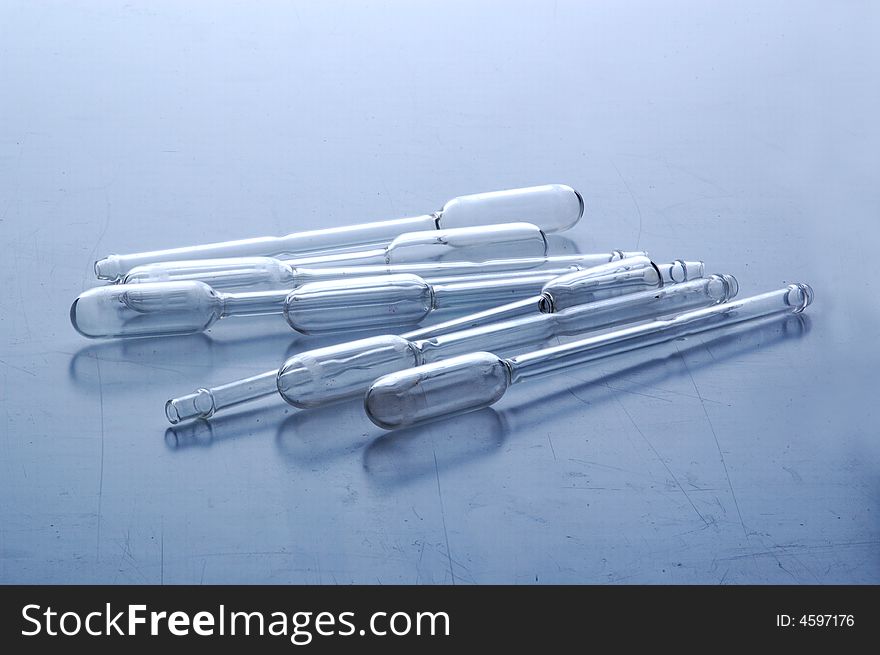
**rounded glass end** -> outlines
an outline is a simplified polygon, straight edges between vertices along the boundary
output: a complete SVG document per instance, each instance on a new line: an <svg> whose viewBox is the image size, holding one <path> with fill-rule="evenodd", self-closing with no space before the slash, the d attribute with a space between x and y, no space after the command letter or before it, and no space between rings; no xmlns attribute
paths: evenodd
<svg viewBox="0 0 880 655"><path fill-rule="evenodd" d="M91 338L160 336L195 333L203 330L217 319L222 303L211 287L199 282L189 281L172 283L150 283L126 285L109 285L92 288L82 293L73 303L70 310L70 319L73 326L81 335Z"/></svg>
<svg viewBox="0 0 880 655"><path fill-rule="evenodd" d="M725 274L714 274L706 278L706 291L709 298L718 303L726 302L737 296L739 289L739 285L737 280L733 275Z"/></svg>
<svg viewBox="0 0 880 655"><path fill-rule="evenodd" d="M795 308L794 313L802 313L814 300L814 291L810 285L805 283L794 283L789 286L789 291L786 300L787 304Z"/></svg>
<svg viewBox="0 0 880 655"><path fill-rule="evenodd" d="M585 205L582 195L569 186L560 184L546 185L461 196L450 201L445 205L441 213L440 225L447 228L477 225L486 225L510 221L527 221L535 223L546 232L559 232L569 229L581 219L585 210Z"/></svg>
<svg viewBox="0 0 880 655"><path fill-rule="evenodd" d="M737 296L739 292L739 284L737 279L735 276L728 274L721 274L720 278L721 277L727 285L727 299L733 298Z"/></svg>
<svg viewBox="0 0 880 655"><path fill-rule="evenodd" d="M485 352L478 352L440 361L384 376L374 382L365 396L365 409L371 421L380 427L387 429L395 429L472 411L491 405L502 397L510 383L510 374L507 365L495 355Z"/></svg>

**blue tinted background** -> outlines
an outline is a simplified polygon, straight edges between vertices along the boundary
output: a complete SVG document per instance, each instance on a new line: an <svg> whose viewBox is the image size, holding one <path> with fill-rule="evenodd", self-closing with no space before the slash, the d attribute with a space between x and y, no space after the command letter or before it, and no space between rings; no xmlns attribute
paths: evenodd
<svg viewBox="0 0 880 655"><path fill-rule="evenodd" d="M0 4L0 245L0 582L233 583L785 583L880 582L880 450L875 386L880 319L872 263L878 245L880 70L878 5L869 2L593 3L288 3L214 2L38 3L4 0ZM517 387L493 409L413 431L385 435L362 417L357 403L306 413L276 403L168 433L161 406L168 396L268 369L312 342L286 331L281 320L218 326L207 335L165 340L87 342L68 325L68 304L93 281L91 263L100 255L391 218L434 210L454 195L547 182L565 182L583 191L589 214L568 236L581 251L645 247L657 258L703 258L711 271L736 273L744 296L800 279L814 285L817 299L806 321L778 322L729 336L706 335L665 345L645 354Z"/></svg>

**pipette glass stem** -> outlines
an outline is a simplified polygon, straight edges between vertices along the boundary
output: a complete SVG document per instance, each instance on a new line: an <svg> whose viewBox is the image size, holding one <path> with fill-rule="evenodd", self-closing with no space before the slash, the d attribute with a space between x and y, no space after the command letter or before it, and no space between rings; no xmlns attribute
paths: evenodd
<svg viewBox="0 0 880 655"><path fill-rule="evenodd" d="M275 291L268 291L233 293L216 293L221 304L221 308L218 318L224 318L234 316L250 316L283 314L287 298L290 294L290 290L277 290Z"/></svg>
<svg viewBox="0 0 880 655"><path fill-rule="evenodd" d="M246 402L251 401L277 393L276 370L268 372L209 389L202 388L191 394L167 402L165 408L167 419L173 424L192 418L209 418L219 409L231 407Z"/></svg>

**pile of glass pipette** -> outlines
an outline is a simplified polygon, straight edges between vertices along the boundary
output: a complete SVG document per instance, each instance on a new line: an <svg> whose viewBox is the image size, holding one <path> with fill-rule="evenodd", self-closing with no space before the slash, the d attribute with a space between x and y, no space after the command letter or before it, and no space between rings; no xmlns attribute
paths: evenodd
<svg viewBox="0 0 880 655"><path fill-rule="evenodd" d="M302 349L274 369L168 400L164 412L171 423L213 417L217 412L268 396L279 396L292 406L307 409L361 396L368 417L381 428L394 429L476 410L497 402L512 384L701 332L803 311L813 300L812 288L801 282L747 298L737 298L739 282L729 273L707 274L701 261L652 261L646 252L617 250L579 255L551 254L546 234L570 229L584 216L582 195L566 185L549 185L457 197L437 212L420 216L290 234L107 257L95 263L96 276L110 283L84 291L71 305L71 322L80 333L91 338L169 337L205 331L221 319L277 314L299 334L340 334L335 345ZM357 329L386 334L351 339Z"/></svg>

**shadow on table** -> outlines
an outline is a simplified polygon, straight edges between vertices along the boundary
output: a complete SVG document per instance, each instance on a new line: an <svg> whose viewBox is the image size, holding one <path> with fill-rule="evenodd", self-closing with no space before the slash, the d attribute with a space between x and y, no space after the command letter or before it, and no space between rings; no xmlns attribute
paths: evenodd
<svg viewBox="0 0 880 655"><path fill-rule="evenodd" d="M169 428L165 432L165 443L170 450L178 452L210 447L223 442L231 442L241 438L270 434L275 431L278 422L290 413L296 410L279 399L271 399L275 401L271 406L259 405L249 409L218 417L209 420L201 419Z"/></svg>
<svg viewBox="0 0 880 655"><path fill-rule="evenodd" d="M366 444L384 432L369 421L363 409L363 400L359 397L345 402L308 410L296 410L277 428L276 443L279 454L292 463L305 468L309 468L326 463L336 458L354 454Z"/></svg>
<svg viewBox="0 0 880 655"><path fill-rule="evenodd" d="M505 422L503 413L489 407L456 418L398 430L382 435L370 443L363 453L363 467L373 483L380 488L391 489L425 476L434 476L447 469L457 467L497 453L511 434Z"/></svg>
<svg viewBox="0 0 880 655"><path fill-rule="evenodd" d="M278 430L276 441L279 452L286 458L300 466L309 468L323 464L340 457L353 456L367 444L374 448L378 442L393 444L398 458L407 459L409 444L415 448L413 462L395 461L394 465L409 469L415 467L420 458L421 438L427 434L429 440L444 441L437 446L437 467L441 469L452 464L461 463L495 451L503 442L502 426L497 419L497 412L487 409L461 416L456 419L454 439L449 439L441 424L432 424L395 432L393 442L383 441L388 433L370 422L363 409L363 401L359 398L345 403L295 413L285 420ZM431 460L432 472L435 463Z"/></svg>
<svg viewBox="0 0 880 655"><path fill-rule="evenodd" d="M582 411L585 404L592 405L612 400L621 391L614 387L636 376L639 386L649 387L674 377L691 375L694 371L753 353L805 335L810 330L809 316L796 315L732 329L712 339L697 336L675 342L675 352L645 360L645 353L634 352L607 360L616 363L626 362L625 367L598 373L572 386L569 379L558 391L533 396L518 406L502 410L487 408L477 412L424 425L386 433L370 443L363 454L364 468L378 487L392 489L424 476L432 476L445 467L461 464L496 451L505 441L515 435L553 421L564 420L569 413ZM703 350L710 356L695 361L686 359ZM589 370L585 367L576 372L588 374Z"/></svg>
<svg viewBox="0 0 880 655"><path fill-rule="evenodd" d="M380 328L315 335L303 335L291 330L287 324L277 316L255 317L237 324L232 336L226 336L226 330L218 330L219 334L197 334L180 336L118 339L92 341L72 355L68 368L68 376L75 386L86 391L95 391L100 387L104 393L138 393L143 386L139 383L146 379L151 384L168 384L169 394L188 393L202 386L226 383L238 378L250 376L280 365L285 359L304 350L323 347L351 340L386 334L389 330ZM461 315L464 310L440 312L424 325Z"/></svg>

